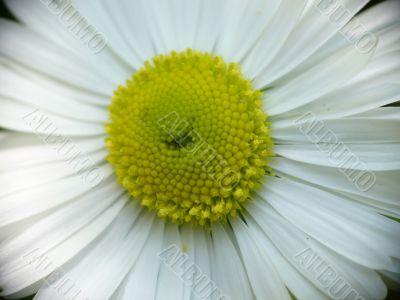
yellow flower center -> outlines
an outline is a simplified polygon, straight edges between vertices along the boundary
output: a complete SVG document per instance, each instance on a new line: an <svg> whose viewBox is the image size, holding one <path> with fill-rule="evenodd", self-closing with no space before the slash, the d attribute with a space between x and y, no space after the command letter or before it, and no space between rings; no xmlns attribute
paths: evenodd
<svg viewBox="0 0 400 300"><path fill-rule="evenodd" d="M237 63L226 64L221 57L190 50L158 56L133 75L126 85L118 87L109 108L110 121L106 126L107 137L106 142L109 153L108 160L115 168L118 179L132 197L138 199L142 205L157 212L158 216L179 224L190 223L205 225L218 221L225 222L228 217L235 217L249 198L252 191L260 185L260 181L267 170L267 158L272 155L272 145L266 121L267 115L261 111L261 92L253 89L251 83L244 79Z"/></svg>

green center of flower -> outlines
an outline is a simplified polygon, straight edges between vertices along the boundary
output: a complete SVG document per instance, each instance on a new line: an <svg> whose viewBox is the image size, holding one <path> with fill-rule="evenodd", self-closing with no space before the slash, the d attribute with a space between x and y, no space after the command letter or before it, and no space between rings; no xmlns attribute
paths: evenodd
<svg viewBox="0 0 400 300"><path fill-rule="evenodd" d="M267 158L272 155L272 146L266 121L267 117L261 110L261 92L253 89L251 83L244 79L237 64L226 64L222 58L205 53L190 50L158 56L134 74L133 78L117 89L110 105L110 121L105 128L108 135L106 142L109 153L108 160L115 168L118 180L133 197L140 200L142 205L156 211L159 216L180 224L185 223L193 223L205 225L236 216L249 197L251 192L260 185L260 181L267 170Z"/></svg>

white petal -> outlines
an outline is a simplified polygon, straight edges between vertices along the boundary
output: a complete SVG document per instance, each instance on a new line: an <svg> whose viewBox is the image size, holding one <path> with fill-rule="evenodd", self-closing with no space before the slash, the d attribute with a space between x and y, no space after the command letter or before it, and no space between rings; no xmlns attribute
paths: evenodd
<svg viewBox="0 0 400 300"><path fill-rule="evenodd" d="M162 30L164 40L167 45L169 50L183 51L189 48L193 48L200 17L202 10L205 1L195 0L189 2L184 0L173 0L171 1L160 1L156 2L161 9L159 13L163 21L162 26L166 31Z"/></svg>
<svg viewBox="0 0 400 300"><path fill-rule="evenodd" d="M15 22L5 21L4 19L0 21L0 42L2 46L0 49L0 54L4 56L36 71L44 73L59 80L69 83L77 87L109 96L115 88L113 84L91 72L90 64L86 63L83 57L76 54L52 42L23 26Z"/></svg>
<svg viewBox="0 0 400 300"><path fill-rule="evenodd" d="M286 74L310 56L327 41L369 1L367 0L343 0L335 2L334 6L345 7L348 12L345 16L340 19L340 24L331 21L329 15L326 15L325 11L321 12L320 8L317 7L317 4L312 6L293 30L279 53L272 62L265 70L261 76L257 78L257 86L265 87L282 76ZM307 35L303 34L307 31Z"/></svg>
<svg viewBox="0 0 400 300"><path fill-rule="evenodd" d="M115 300L118 299L124 300L137 299L154 299L156 291L158 273L160 266L160 261L157 256L162 249L162 245L164 230L164 221L156 219L150 235L137 261L128 275L111 299Z"/></svg>
<svg viewBox="0 0 400 300"><path fill-rule="evenodd" d="M390 52L384 55L379 56L374 58L363 71L358 74L354 79L347 84L349 86L354 86L360 83L375 81L376 82L382 84L388 81L393 84L397 83L400 78L399 70L400 66L400 50L396 51Z"/></svg>
<svg viewBox="0 0 400 300"><path fill-rule="evenodd" d="M326 59L334 53L349 46L349 41L356 47L358 46L357 42L364 36L371 36L371 41L375 42L375 36L378 40L376 52L373 54L375 58L381 52L387 52L394 41L397 34L393 32L395 25L400 15L400 7L396 0L385 1L366 10L359 14L349 22L327 42L307 59L283 78L286 81L303 73L317 64ZM332 5L334 2L321 2L325 5L328 4ZM309 7L316 5L310 1Z"/></svg>
<svg viewBox="0 0 400 300"><path fill-rule="evenodd" d="M380 107L355 115L351 116L354 118L371 118L378 119L395 120L399 120L400 118L400 108L398 107Z"/></svg>
<svg viewBox="0 0 400 300"><path fill-rule="evenodd" d="M318 288L328 296L333 298L330 287L334 285L332 281L337 278L331 278L331 282L327 282L323 285L323 280L320 275L323 270L319 269L320 265L316 266L313 262L310 266L301 259L301 253L311 252L313 256L318 258L320 263L324 265L333 268L338 277L341 278L351 286L347 290L353 289L366 299L381 299L385 296L386 288L377 274L372 270L359 266L332 252L318 242L297 229L275 212L271 208L268 204L254 201L249 204L249 212L284 256L307 278Z"/></svg>
<svg viewBox="0 0 400 300"><path fill-rule="evenodd" d="M265 34L264 30L277 10L280 3L276 0L230 0L221 15L223 27L216 46L215 52L222 55L226 60L239 62L243 60L243 59L252 48L261 35Z"/></svg>
<svg viewBox="0 0 400 300"><path fill-rule="evenodd" d="M278 127L287 126L296 119L309 112L313 112L319 119L326 119L339 118L361 113L370 110L392 103L398 100L400 96L400 51L396 51L380 56L373 60L357 77L341 88L319 98L312 102L287 113L280 119L273 120Z"/></svg>
<svg viewBox="0 0 400 300"><path fill-rule="evenodd" d="M287 257L285 252L281 252L279 248L279 244L275 245L273 244L267 235L267 232L263 231L250 216L246 215L245 218L249 228L249 233L257 243L259 248L262 249L263 256L272 261L280 276L288 288L295 296L299 300L315 300L330 299L324 294L314 284L301 274L301 270L296 269L297 265L293 264L292 257Z"/></svg>
<svg viewBox="0 0 400 300"><path fill-rule="evenodd" d="M28 188L38 186L42 184L53 182L59 179L71 176L79 176L83 184L95 185L99 181L101 181L103 176L109 174L109 170L102 168L109 168L109 165L103 165L106 154L106 151L98 151L91 154L76 155L77 159L66 159L30 167L26 167L22 169L9 170L7 173L0 173L0 183L2 187L0 194L2 196ZM92 179L90 175L91 171L97 178Z"/></svg>
<svg viewBox="0 0 400 300"><path fill-rule="evenodd" d="M58 4L54 2L50 2L23 0L14 1L12 0L6 0L6 3L13 15L17 17L21 23L25 24L34 31L63 48L67 49L84 58L85 62L90 65L89 69L99 77L111 82L116 86L124 80L131 74L132 70L127 68L115 54L108 43L107 37L98 29L97 24L90 23L86 18L86 15L77 9L76 3L71 4L71 1ZM102 39L101 43L93 47L88 44L92 37L96 35ZM93 29L93 34L86 34L86 30ZM100 3L96 0L96 4Z"/></svg>
<svg viewBox="0 0 400 300"><path fill-rule="evenodd" d="M133 225L133 227L129 233L124 239L122 243L116 244L117 248L115 251L107 253L108 257L102 262L91 268L91 276L82 273L77 279L85 289L86 294L95 299L109 299L115 291L136 261L143 249L145 243L151 234L152 230L161 225L157 222L153 227L154 214L150 212L140 217L137 223ZM103 271L107 269L107 273Z"/></svg>
<svg viewBox="0 0 400 300"><path fill-rule="evenodd" d="M235 236L239 246L244 265L246 269L249 280L254 292L256 299L261 299L266 298L272 300L290 300L291 298L284 284L271 260L268 256L261 254L265 250L259 247L255 240L249 235L249 230L243 221L239 218L230 221L234 230Z"/></svg>
<svg viewBox="0 0 400 300"><path fill-rule="evenodd" d="M61 266L73 257L83 249L99 235L111 223L127 201L127 197L118 199L118 194L105 196L103 201L99 203L99 193L104 195L104 191L98 188L97 193L87 195L90 201L84 201L88 198L82 198L80 205L71 205L50 215L19 235L1 244L1 254L6 263L2 263L2 268L0 271L0 279L4 288L1 295L7 295L12 294L33 284L39 281ZM41 262L41 258L45 260L45 262ZM34 262L30 261L31 257Z"/></svg>
<svg viewBox="0 0 400 300"><path fill-rule="evenodd" d="M107 0L103 1L86 0L88 1L74 1L74 7L79 11L80 15L85 17L88 23L96 27L98 32L100 32L106 39L107 45L117 57L120 62L128 69L132 72L141 66L141 61L135 52L131 47L127 33L127 31L130 27L126 15L127 11L123 11L125 6L121 5L110 7L111 1ZM104 54L108 54L101 51L98 55L102 56ZM141 23L140 28L145 27L145 24ZM134 8L131 7L128 11Z"/></svg>
<svg viewBox="0 0 400 300"><path fill-rule="evenodd" d="M400 171L394 171L374 172L376 179L375 183L367 190L360 190L346 175L335 168L323 167L299 162L283 158L272 158L269 163L272 168L277 171L293 178L299 178L302 180L328 188L334 191L339 191L354 194L376 200L377 201L400 206L398 196L400 193L399 181L400 175Z"/></svg>
<svg viewBox="0 0 400 300"><path fill-rule="evenodd" d="M337 140L348 144L353 143L389 143L400 142L400 118L387 120L383 119L372 119L367 117L363 118L359 117L354 119L350 117L345 119L338 119L324 120L323 123L326 129L331 131L337 138ZM309 140L298 127L305 126L303 121L283 127L277 127L271 122L271 136L281 142L307 143Z"/></svg>
<svg viewBox="0 0 400 300"><path fill-rule="evenodd" d="M93 14L93 20L106 33L115 35L110 37L111 45L116 52L121 54L126 62L137 70L142 67L145 61L151 59L156 53L152 45L152 37L148 29L150 20L145 19L146 15L143 11L147 9L142 6L141 0L127 1L125 0L117 5L112 1L95 1L89 6L97 5L99 10L110 22L108 25L103 18ZM85 12L90 8L85 5ZM115 41L115 49L113 46Z"/></svg>
<svg viewBox="0 0 400 300"><path fill-rule="evenodd" d="M235 248L226 231L220 224L215 224L212 229L213 237L213 254L214 258L212 268L212 278L224 295L227 295L231 300L252 299L252 292L246 272L238 252Z"/></svg>
<svg viewBox="0 0 400 300"><path fill-rule="evenodd" d="M149 13L152 17L150 19L154 24L151 28L152 35L157 44L162 41L163 47L157 47L157 50L162 53L166 53L175 50L179 46L177 33L174 30L174 20L176 16L174 13L178 8L172 6L169 2L160 0L152 0L150 1L146 1L145 5L149 11Z"/></svg>
<svg viewBox="0 0 400 300"><path fill-rule="evenodd" d="M391 52L399 51L400 49L400 24L397 23L389 27L384 29L377 34L379 38L379 41L377 49L376 56L380 56ZM400 17L400 13L399 11L399 15Z"/></svg>
<svg viewBox="0 0 400 300"><path fill-rule="evenodd" d="M156 292L156 297L153 299L164 300L171 300L182 299L184 291L184 287L183 283L180 279L179 274L177 274L167 265L162 263L159 272L158 276ZM175 244L180 250L181 240L178 226L170 223L165 226L163 245L163 250Z"/></svg>
<svg viewBox="0 0 400 300"><path fill-rule="evenodd" d="M72 136L78 136L99 135L104 134L104 124L84 122L57 115L48 111L42 111L32 107L32 105L25 104L14 99L0 95L0 126L9 129L17 131L34 133L48 135L54 134L54 133Z"/></svg>
<svg viewBox="0 0 400 300"><path fill-rule="evenodd" d="M400 144L396 143L388 144L344 144L340 142L333 144L325 144L321 151L317 146L312 144L280 145L276 145L274 149L277 154L284 157L298 161L322 166L335 167L340 167L344 169L350 169L359 170L363 172L393 170L400 170L400 158L398 154L400 151Z"/></svg>
<svg viewBox="0 0 400 300"><path fill-rule="evenodd" d="M1 203L0 210L0 229L3 230L5 226L14 226L16 223L48 211L54 208L74 200L92 189L93 187L84 183L82 179L77 176L72 176L63 179L26 189L4 196L0 198ZM108 180L112 171L108 168L104 169L108 171L103 180ZM112 180L116 180L114 176Z"/></svg>
<svg viewBox="0 0 400 300"><path fill-rule="evenodd" d="M19 236L11 238L3 243L1 248L2 258L15 257L25 254L27 246L40 248L41 250L45 251L56 245L80 227L84 225L108 207L122 195L123 191L116 183L111 180L92 191L56 210L46 216L33 226ZM105 197L100 200L98 198L102 193ZM97 200L98 206L94 205ZM48 241L52 241L53 245Z"/></svg>
<svg viewBox="0 0 400 300"><path fill-rule="evenodd" d="M379 215L372 211L334 195L318 189L286 179L279 179L270 177L267 184L262 187L260 194L265 199L283 216L296 226L329 248L353 261L372 269L384 269L396 271L396 267L389 257L397 257L400 252L397 236L400 236L400 224L385 217Z"/></svg>
<svg viewBox="0 0 400 300"><path fill-rule="evenodd" d="M248 77L253 79L262 76L262 72L266 66L268 66L278 53L284 43L300 17L307 1L305 0L299 0L294 2L290 0L282 0L277 11L274 14L257 43L250 51L243 61L243 68L244 74L248 75ZM261 86L256 85L256 88L263 88Z"/></svg>
<svg viewBox="0 0 400 300"><path fill-rule="evenodd" d="M72 297L78 292L83 299L91 298L92 294L87 293L90 288L90 283L88 286L88 281L96 276L101 276L102 274L111 275L110 273L95 269L99 266L110 261L123 244L131 242L132 238L127 241L126 239L132 230L133 225L137 219L140 212L141 211L136 202L131 202L120 211L112 224L108 224L108 228L98 239L90 244L85 250L77 255L74 259L63 265L60 264L53 275L54 278L50 284L43 286L34 299L47 300L52 300L62 297ZM88 272L92 273L89 277Z"/></svg>
<svg viewBox="0 0 400 300"><path fill-rule="evenodd" d="M194 235L193 228L190 226L182 226L181 229L181 233L182 251L187 254L189 258L191 263L194 263L195 255ZM192 275L185 281L184 287L184 291L183 295L182 300L190 300L192 297L192 287L194 286L195 282L194 274L190 274Z"/></svg>
<svg viewBox="0 0 400 300"><path fill-rule="evenodd" d="M286 112L308 103L324 95L329 93L343 85L357 74L366 66L370 59L372 52L364 54L354 47L352 46L336 53L322 62L289 82L275 88L268 90L264 95L264 108L267 113L272 116Z"/></svg>
<svg viewBox="0 0 400 300"><path fill-rule="evenodd" d="M42 139L36 135L30 134L23 134L15 132L6 132L5 136L3 140L4 144L0 150L0 170L15 169L61 160L65 158L60 151L60 147L64 142L68 141L68 137L62 137L55 141L48 139L47 141ZM104 137L83 138L75 137L71 141L78 149L84 153L92 153L99 150L104 149Z"/></svg>
<svg viewBox="0 0 400 300"><path fill-rule="evenodd" d="M0 67L11 71L20 76L25 78L31 82L44 88L48 91L85 104L93 104L97 106L102 107L108 106L111 100L110 96L104 95L90 91L81 89L72 85L67 82L60 81L50 76L43 73L40 73L26 66L17 63L0 56Z"/></svg>
<svg viewBox="0 0 400 300"><path fill-rule="evenodd" d="M108 113L106 109L82 103L55 93L53 93L21 76L20 76L9 70L0 67L0 95L8 99L13 99L16 101L21 102L31 107L31 110L39 109L53 113L69 119L82 121L85 122L93 122L103 124L108 120Z"/></svg>
<svg viewBox="0 0 400 300"><path fill-rule="evenodd" d="M212 251L211 246L212 244L210 234L206 232L201 228L194 228L194 261L195 265L199 267L201 273L211 279L211 266L212 262L211 261ZM212 293L212 287L204 286L202 283L199 287L197 286L194 287L191 299L193 300L197 300L200 298L194 295L207 295Z"/></svg>
<svg viewBox="0 0 400 300"><path fill-rule="evenodd" d="M344 197L342 198L347 199L350 201L354 201L368 209L372 209L378 213L382 215L392 217L396 219L400 219L400 205L397 199L397 203L393 204L387 201L380 201L380 199L371 199L371 198L359 195L336 191L335 193L339 196Z"/></svg>
<svg viewBox="0 0 400 300"><path fill-rule="evenodd" d="M359 19L360 23L364 25L368 31L375 31L391 25L397 22L400 14L400 3L396 0L388 0L377 4L368 9L364 11L356 17Z"/></svg>
<svg viewBox="0 0 400 300"><path fill-rule="evenodd" d="M215 48L217 41L219 37L222 33L223 24L221 16L222 12L225 8L228 2L225 0L201 0L201 12L198 24L197 31L194 42L194 48L198 50L205 51L212 53Z"/></svg>

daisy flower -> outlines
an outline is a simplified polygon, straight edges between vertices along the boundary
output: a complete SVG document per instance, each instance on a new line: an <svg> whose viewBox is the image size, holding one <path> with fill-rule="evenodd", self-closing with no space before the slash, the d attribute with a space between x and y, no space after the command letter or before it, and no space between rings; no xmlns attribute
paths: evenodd
<svg viewBox="0 0 400 300"><path fill-rule="evenodd" d="M0 141L0 297L14 299L35 295L34 299L162 299L239 299L298 300L328 299L385 299L388 287L398 287L400 282L400 204L400 112L398 107L387 107L400 98L400 1L386 1L363 10L369 0L84 0L80 1L38 0L6 0L7 5L17 21L0 19Z"/></svg>

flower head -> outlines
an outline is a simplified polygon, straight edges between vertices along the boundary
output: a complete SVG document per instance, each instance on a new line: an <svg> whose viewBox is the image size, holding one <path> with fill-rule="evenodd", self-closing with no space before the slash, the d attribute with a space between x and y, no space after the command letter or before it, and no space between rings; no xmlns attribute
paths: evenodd
<svg viewBox="0 0 400 300"><path fill-rule="evenodd" d="M400 170L400 116L398 108L389 105L399 100L400 3L395 0L387 1L363 10L369 0L118 0L35 1L27 0L5 0L16 21L0 20L0 237L0 297L17 299L36 294L35 299L172 299L290 300L337 299L385 299L387 292L386 284L399 284L400 224L399 186Z"/></svg>

